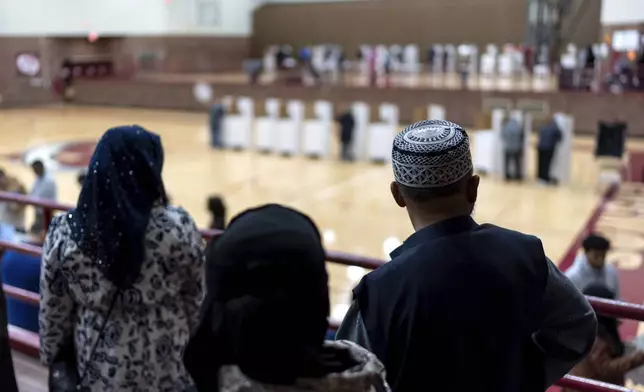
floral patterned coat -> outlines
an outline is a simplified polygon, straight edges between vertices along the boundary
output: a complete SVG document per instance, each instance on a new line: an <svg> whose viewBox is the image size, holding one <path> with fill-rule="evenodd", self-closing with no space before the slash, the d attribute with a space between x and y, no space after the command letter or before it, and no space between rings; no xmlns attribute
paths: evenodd
<svg viewBox="0 0 644 392"><path fill-rule="evenodd" d="M84 385L92 391L111 392L165 392L184 391L193 385L182 361L183 351L188 342L193 327L197 325L204 284L203 240L191 217L182 208L154 205L146 235L146 258L140 275L133 287L122 292L113 309L92 360L88 362L92 348L96 342L116 289L100 272L95 261L83 255L71 237L67 214L57 216L51 223L43 249L43 259L40 283L41 296L40 317L41 361L47 365L52 363L63 344L74 338L79 375L87 369Z"/></svg>
<svg viewBox="0 0 644 392"><path fill-rule="evenodd" d="M340 349L348 349L350 354L358 364L340 373L332 373L323 378L315 379L298 379L294 385L286 386L269 385L258 382L249 378L243 374L239 367L232 365L222 367L219 371L219 392L226 392L391 392L386 380L386 373L383 365L372 353L352 342L346 341L327 341L325 346Z"/></svg>

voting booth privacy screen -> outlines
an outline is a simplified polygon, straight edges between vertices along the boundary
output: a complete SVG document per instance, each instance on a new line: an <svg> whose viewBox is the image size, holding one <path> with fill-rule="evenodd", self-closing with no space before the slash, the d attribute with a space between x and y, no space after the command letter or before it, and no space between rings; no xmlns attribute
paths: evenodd
<svg viewBox="0 0 644 392"><path fill-rule="evenodd" d="M598 130L596 143L595 156L598 157L611 157L620 158L623 156L625 148L625 143L627 128L627 123L619 122L610 123L600 122L598 125Z"/></svg>

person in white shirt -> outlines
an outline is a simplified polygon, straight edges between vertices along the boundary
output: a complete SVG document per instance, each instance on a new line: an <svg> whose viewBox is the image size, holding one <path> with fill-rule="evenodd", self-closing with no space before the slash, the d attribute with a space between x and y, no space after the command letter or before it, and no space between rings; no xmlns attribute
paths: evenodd
<svg viewBox="0 0 644 392"><path fill-rule="evenodd" d="M614 266L606 263L606 257L611 245L609 239L597 234L590 234L583 242L584 253L577 256L574 263L565 273L565 274L580 291L593 284L600 284L605 286L615 294L615 299L620 299L620 292L618 272Z"/></svg>
<svg viewBox="0 0 644 392"><path fill-rule="evenodd" d="M49 176L42 161L36 159L31 166L37 178L31 191L30 196L41 199L53 201L57 201L57 186L53 178ZM31 228L31 233L37 233L42 232L45 228L44 211L37 207L34 222Z"/></svg>

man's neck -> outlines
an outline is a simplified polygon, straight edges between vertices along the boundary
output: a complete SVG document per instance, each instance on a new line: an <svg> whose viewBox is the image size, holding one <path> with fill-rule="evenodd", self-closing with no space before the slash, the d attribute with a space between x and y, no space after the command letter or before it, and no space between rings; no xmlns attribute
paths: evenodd
<svg viewBox="0 0 644 392"><path fill-rule="evenodd" d="M409 216L415 231L418 231L424 228L455 217L464 216L470 215L472 213L465 210L458 210L450 212L436 213L437 214L427 213L414 213L408 210Z"/></svg>

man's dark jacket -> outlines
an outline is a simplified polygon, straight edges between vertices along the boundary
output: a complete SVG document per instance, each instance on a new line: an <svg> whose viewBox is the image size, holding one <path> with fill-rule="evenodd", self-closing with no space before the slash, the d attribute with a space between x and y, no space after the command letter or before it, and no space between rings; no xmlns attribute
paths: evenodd
<svg viewBox="0 0 644 392"><path fill-rule="evenodd" d="M587 301L546 257L539 238L491 225L478 225L470 216L461 216L426 227L411 235L402 246L394 251L390 262L365 276L354 292L354 302L339 331L337 338L352 340L371 350L385 364L388 381L394 392L429 391L521 392L542 391L561 377L586 355L593 343L596 330L596 318Z"/></svg>

